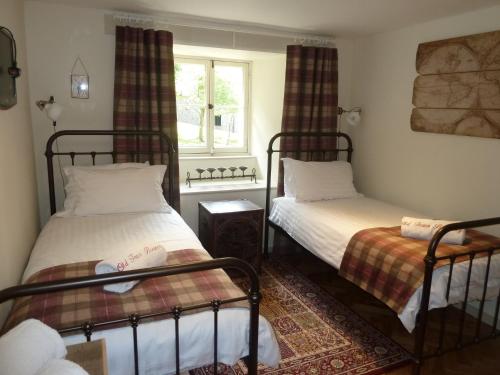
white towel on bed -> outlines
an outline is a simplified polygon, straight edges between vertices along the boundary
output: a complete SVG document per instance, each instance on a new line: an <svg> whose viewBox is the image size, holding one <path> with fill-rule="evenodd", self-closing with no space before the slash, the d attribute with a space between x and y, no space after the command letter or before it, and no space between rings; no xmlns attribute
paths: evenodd
<svg viewBox="0 0 500 375"><path fill-rule="evenodd" d="M56 359L50 361L40 370L35 375L89 375L89 373L77 364L73 362L63 359Z"/></svg>
<svg viewBox="0 0 500 375"><path fill-rule="evenodd" d="M140 250L126 255L118 256L112 259L106 259L98 263L95 268L96 274L101 274L125 271L162 266L166 264L167 253L164 247L160 245L156 245L154 246L146 246ZM140 280L135 280L133 281L104 285L104 290L116 293L123 293L133 288Z"/></svg>
<svg viewBox="0 0 500 375"><path fill-rule="evenodd" d="M0 338L0 374L30 375L34 375L52 359L60 359L65 357L67 352L63 340L57 331L46 325L38 320L33 319L29 319L22 322L8 332Z"/></svg>
<svg viewBox="0 0 500 375"><path fill-rule="evenodd" d="M401 236L406 237L424 240L430 240L439 229L445 225L453 223L452 221L436 220L407 217L403 217L401 227ZM442 238L441 242L452 244L462 245L465 239L465 229L450 231Z"/></svg>

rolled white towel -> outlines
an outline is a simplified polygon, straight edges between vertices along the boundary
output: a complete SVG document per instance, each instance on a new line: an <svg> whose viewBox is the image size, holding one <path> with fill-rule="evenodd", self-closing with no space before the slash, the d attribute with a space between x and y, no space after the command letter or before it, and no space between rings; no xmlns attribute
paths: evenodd
<svg viewBox="0 0 500 375"><path fill-rule="evenodd" d="M436 220L407 217L403 217L401 227L401 236L406 237L424 240L430 240L436 232L438 230L445 225L453 223L452 221ZM462 245L465 239L466 232L465 229L450 231L442 238L441 242L452 244Z"/></svg>
<svg viewBox="0 0 500 375"><path fill-rule="evenodd" d="M154 246L147 246L136 252L132 252L126 255L117 257L113 259L104 260L98 263L95 268L96 274L102 274L115 272L128 271L137 269L161 266L165 265L166 261L167 253L164 247L160 245L156 245ZM104 285L104 290L116 293L124 293L131 289L140 281L135 280L134 281Z"/></svg>
<svg viewBox="0 0 500 375"><path fill-rule="evenodd" d="M56 359L50 361L41 369L35 375L89 375L89 373L77 364L68 360L62 359Z"/></svg>
<svg viewBox="0 0 500 375"><path fill-rule="evenodd" d="M28 375L34 375L51 360L64 358L67 353L63 340L57 331L46 325L38 320L33 319L29 319L22 322L0 338L0 373L5 374Z"/></svg>

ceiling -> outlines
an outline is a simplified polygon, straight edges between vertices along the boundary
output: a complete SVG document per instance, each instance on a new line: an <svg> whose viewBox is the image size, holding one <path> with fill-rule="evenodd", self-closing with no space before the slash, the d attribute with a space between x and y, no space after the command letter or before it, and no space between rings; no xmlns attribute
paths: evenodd
<svg viewBox="0 0 500 375"><path fill-rule="evenodd" d="M500 4L500 0L35 0L42 2L63 4L161 16L161 12L175 13L208 18L235 23L241 22L268 25L274 27L298 29L317 34L351 37L371 34L394 29L434 19Z"/></svg>

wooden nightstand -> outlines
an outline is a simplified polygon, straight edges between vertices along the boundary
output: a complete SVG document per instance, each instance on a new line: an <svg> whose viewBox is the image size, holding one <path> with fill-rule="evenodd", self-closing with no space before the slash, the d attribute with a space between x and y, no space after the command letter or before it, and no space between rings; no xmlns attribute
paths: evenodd
<svg viewBox="0 0 500 375"><path fill-rule="evenodd" d="M106 347L104 339L93 341L67 346L67 355L65 358L78 364L90 374L88 375L108 375Z"/></svg>
<svg viewBox="0 0 500 375"><path fill-rule="evenodd" d="M236 257L247 261L254 266L257 271L260 271L261 258L262 254L262 234L264 211L262 208L247 200L240 200L216 201L209 201L199 202L199 238L205 248L214 258L221 257Z"/></svg>

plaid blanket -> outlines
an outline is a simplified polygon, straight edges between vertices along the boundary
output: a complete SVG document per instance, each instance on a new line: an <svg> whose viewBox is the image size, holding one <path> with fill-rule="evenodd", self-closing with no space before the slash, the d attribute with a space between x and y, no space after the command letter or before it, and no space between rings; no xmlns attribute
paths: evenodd
<svg viewBox="0 0 500 375"><path fill-rule="evenodd" d="M231 280L222 269L212 270L147 279L140 282L131 291L121 294L112 293L104 291L102 286L70 290L25 297L16 299L8 318L3 328L5 332L27 318L36 318L56 329L74 326L90 321L94 322L109 321L126 317L134 313L138 314L155 313L169 311L175 306L187 307L209 302L216 299L220 300L238 297L245 295ZM86 276L95 274L95 266L99 261L91 261L55 266L41 271L28 278L27 283L50 281L74 277ZM167 253L167 265L175 265L208 260L212 259L205 251L187 249ZM225 304L220 307L236 306L248 306L247 302L243 301L239 303ZM192 313L200 310L190 310L182 314Z"/></svg>
<svg viewBox="0 0 500 375"><path fill-rule="evenodd" d="M424 260L428 250L429 241L400 237L400 226L388 228L371 228L357 232L349 242L340 267L339 275L354 283L386 304L397 313L401 313L412 295L423 284L425 267ZM500 246L500 238L495 237L475 230L467 230L466 240L464 245L439 244L436 256L443 256L462 253L474 250L481 250ZM450 263L448 259L437 261L435 268L441 267ZM455 263L469 260L469 256L461 256L456 258ZM476 257L486 256L486 253L476 255Z"/></svg>

